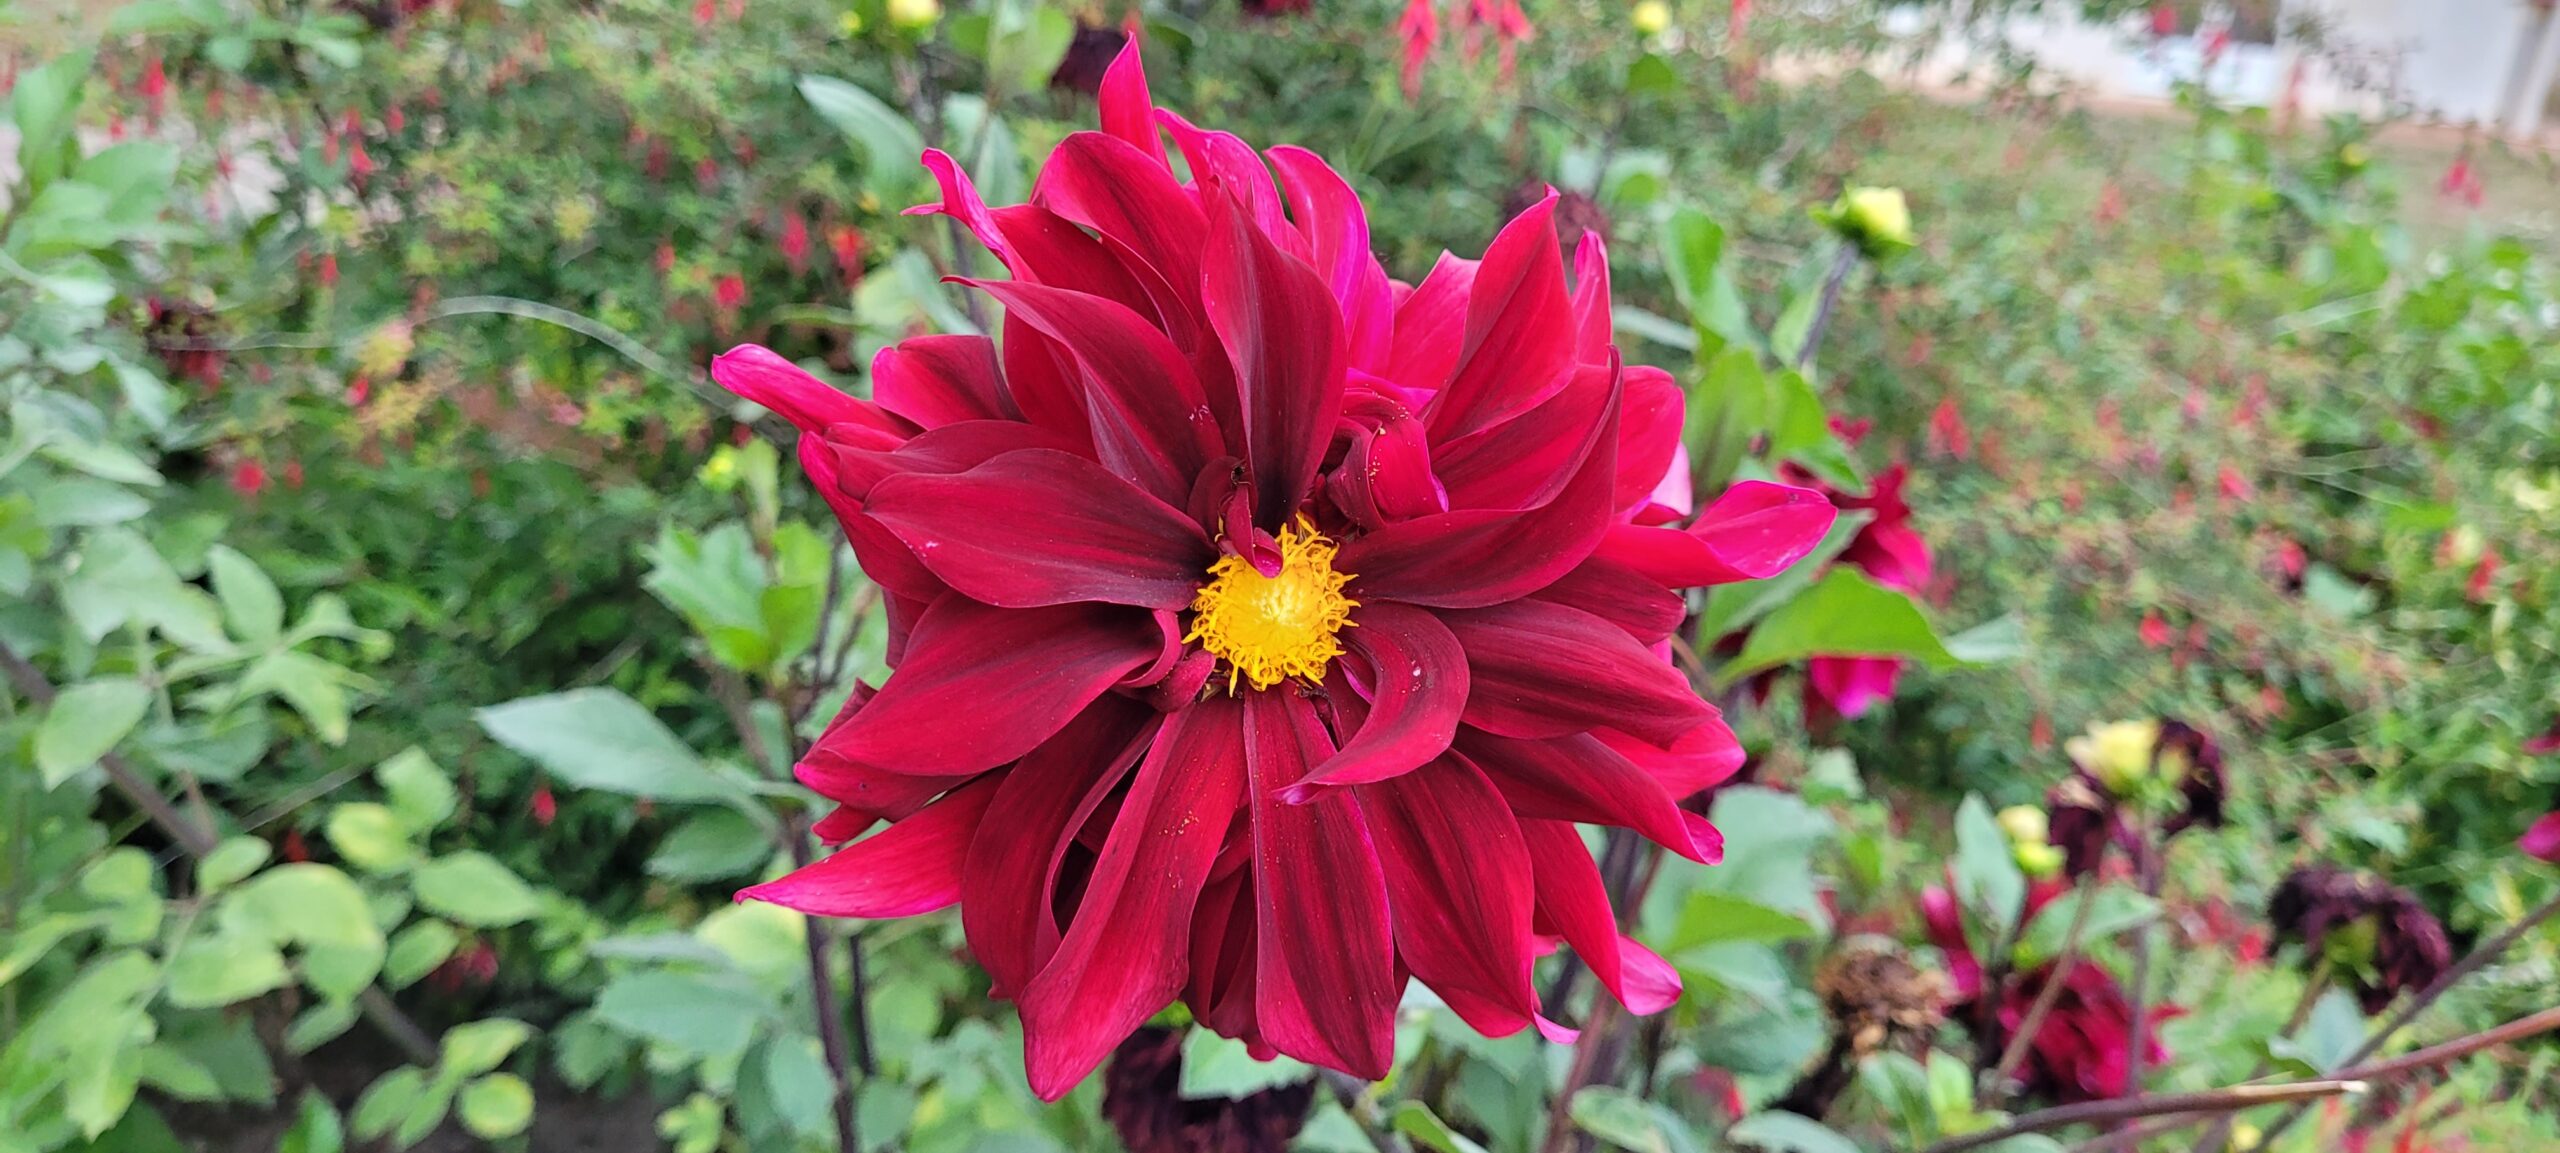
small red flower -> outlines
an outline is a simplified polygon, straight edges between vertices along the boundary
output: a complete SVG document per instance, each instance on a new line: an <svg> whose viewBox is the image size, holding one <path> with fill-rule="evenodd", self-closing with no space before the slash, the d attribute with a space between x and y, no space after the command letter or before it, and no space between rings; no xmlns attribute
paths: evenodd
<svg viewBox="0 0 2560 1153"><path fill-rule="evenodd" d="M1732 0L1729 10L1727 34L1728 40L1738 42L1746 33L1753 5L1752 0Z"/></svg>
<svg viewBox="0 0 2560 1153"><path fill-rule="evenodd" d="M716 188L720 179L720 170L717 162L707 156L696 164L695 177L699 189L707 192Z"/></svg>
<svg viewBox="0 0 2560 1153"><path fill-rule="evenodd" d="M1928 426L1926 444L1931 455L1960 459L1968 457L1972 450L1972 434L1955 400L1949 396L1933 412Z"/></svg>
<svg viewBox="0 0 2560 1153"><path fill-rule="evenodd" d="M795 274L805 272L809 262L811 242L806 218L796 209L787 209L784 213L782 229L778 244L778 249Z"/></svg>
<svg viewBox="0 0 2560 1153"><path fill-rule="evenodd" d="M2217 485L2221 499L2228 504L2245 504L2254 499L2255 491L2253 482L2233 465L2225 464L2220 467L2217 478Z"/></svg>
<svg viewBox="0 0 2560 1153"><path fill-rule="evenodd" d="M1402 84L1405 97L1409 102L1418 99L1421 92L1424 67L1440 39L1440 24L1434 0L1410 0L1398 24L1398 32L1402 42Z"/></svg>
<svg viewBox="0 0 2560 1153"><path fill-rule="evenodd" d="M2122 219L2126 211L2125 201L2118 185L2112 180L2103 184L2093 215L2093 220L2099 227L2108 227Z"/></svg>
<svg viewBox="0 0 2560 1153"><path fill-rule="evenodd" d="M334 253L324 253L317 260L317 275L319 284L324 288L334 288L339 278L338 262Z"/></svg>
<svg viewBox="0 0 2560 1153"><path fill-rule="evenodd" d="M744 305L746 298L746 287L742 276L729 272L717 278L714 285L714 302L716 307L724 312L734 312Z"/></svg>
<svg viewBox="0 0 2560 1153"><path fill-rule="evenodd" d="M2466 591L2468 598L2477 603L2487 603L2495 590L2495 583L2502 563L2500 555L2494 546L2487 546L2483 550L2467 582Z"/></svg>
<svg viewBox="0 0 2560 1153"><path fill-rule="evenodd" d="M692 13L693 20L697 27L707 27L716 22L718 18L718 8L715 0L696 0Z"/></svg>
<svg viewBox="0 0 2560 1153"><path fill-rule="evenodd" d="M361 407L368 402L370 394L370 378L361 374L350 379L344 393L345 403L351 407Z"/></svg>
<svg viewBox="0 0 2560 1153"><path fill-rule="evenodd" d="M663 238L654 255L653 264L658 275L662 278L668 275L673 269L676 258L676 252L671 240Z"/></svg>
<svg viewBox="0 0 2560 1153"><path fill-rule="evenodd" d="M1518 46L1534 38L1535 30L1517 0L1502 0L1501 6L1496 13L1493 26L1498 43L1498 73L1500 81L1507 85L1514 80L1516 68L1516 53Z"/></svg>
<svg viewBox="0 0 2560 1153"><path fill-rule="evenodd" d="M288 487L298 489L302 487L304 479L303 467L298 459L290 459L285 464L282 471Z"/></svg>
<svg viewBox="0 0 2560 1153"><path fill-rule="evenodd" d="M2472 162L2467 146L2454 157L2440 178L2437 187L2438 196L2448 200L2457 201L2475 209L2484 203L2485 186L2478 170Z"/></svg>
<svg viewBox="0 0 2560 1153"><path fill-rule="evenodd" d="M1679 451L1683 394L1669 374L1624 363L1611 338L1604 243L1586 237L1568 279L1550 197L1502 228L1480 261L1445 255L1424 283L1400 291L1374 257L1364 210L1349 183L1310 151L1252 146L1154 109L1134 43L1102 83L1100 131L1069 134L1049 155L1029 204L989 209L950 156L927 152L945 213L976 235L1011 275L972 283L1006 307L1009 337L917 336L880 353L862 400L753 345L718 358L713 377L801 429L800 459L886 594L890 677L841 711L796 770L804 784L845 804L826 826L839 837L890 822L827 860L742 894L819 915L894 918L957 905L971 952L1022 1017L1030 1087L1054 1101L1174 999L1216 1033L1365 1078L1387 1073L1403 984L1419 979L1479 1032L1569 1034L1540 1017L1531 963L1561 937L1624 1005L1650 1013L1676 998L1677 971L1620 933L1576 821L1629 827L1692 859L1715 860L1719 834L1675 803L1740 768L1740 742L1656 648L1679 623L1679 589L1773 575L1814 547L1836 515L1816 492L1746 481L1696 513L1660 501ZM1187 182L1168 163L1165 132L1186 158Z"/></svg>
<svg viewBox="0 0 2560 1153"><path fill-rule="evenodd" d="M299 829L290 829L285 832L279 847L279 855L289 863L307 863L312 859L306 841Z"/></svg>
<svg viewBox="0 0 2560 1153"><path fill-rule="evenodd" d="M549 828L557 818L558 807L556 799L549 785L538 785L531 797L529 805L529 814L539 828Z"/></svg>
<svg viewBox="0 0 2560 1153"><path fill-rule="evenodd" d="M864 234L851 224L839 224L828 228L827 240L830 253L847 286L852 286L860 280L864 270Z"/></svg>
<svg viewBox="0 0 2560 1153"><path fill-rule="evenodd" d="M253 458L243 458L234 467L229 478L229 485L237 493L244 496L254 497L262 493L269 485L269 475L263 464Z"/></svg>
<svg viewBox="0 0 2560 1153"><path fill-rule="evenodd" d="M146 58L139 91L147 103L149 118L156 124L164 114L169 84L161 57L155 53Z"/></svg>
<svg viewBox="0 0 2560 1153"><path fill-rule="evenodd" d="M2156 650L2168 648L2173 639L2173 631L2157 609L2146 611L2140 625L2140 639L2145 646Z"/></svg>

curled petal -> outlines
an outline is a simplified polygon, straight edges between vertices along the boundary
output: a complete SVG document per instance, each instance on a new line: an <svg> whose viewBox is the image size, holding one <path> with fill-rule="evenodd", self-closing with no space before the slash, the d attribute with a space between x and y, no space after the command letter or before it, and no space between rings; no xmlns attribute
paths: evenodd
<svg viewBox="0 0 2560 1153"><path fill-rule="evenodd" d="M1200 253L1207 226L1195 198L1176 183L1159 156L1151 158L1125 140L1098 132L1079 132L1068 135L1052 153L1036 182L1032 200L1120 245L1126 258L1153 272L1182 296L1191 295L1183 287L1199 284Z"/></svg>
<svg viewBox="0 0 2560 1153"><path fill-rule="evenodd" d="M1544 740L1519 740L1463 729L1454 748L1487 775L1522 817L1625 827L1691 860L1710 865L1722 860L1722 836L1706 818L1679 807L1673 794L1639 766L1588 733Z"/></svg>
<svg viewBox="0 0 2560 1153"><path fill-rule="evenodd" d="M1311 261L1339 305L1345 323L1347 364L1356 369L1377 371L1386 366L1395 320L1390 282L1370 247L1370 233L1362 204L1347 182L1315 153L1291 145L1268 149L1267 156L1278 171L1299 229L1306 239Z"/></svg>
<svg viewBox="0 0 2560 1153"><path fill-rule="evenodd" d="M865 400L843 393L771 351L756 345L741 345L714 359L711 371L714 380L730 392L779 413L804 432L818 432L837 424L854 424L903 435L914 429Z"/></svg>
<svg viewBox="0 0 2560 1153"><path fill-rule="evenodd" d="M1389 602L1361 607L1355 620L1358 627L1346 633L1350 648L1369 664L1371 684L1364 720L1344 745L1282 794L1292 804L1308 801L1320 787L1381 781L1416 769L1448 749L1470 691L1466 655L1453 634L1430 612Z"/></svg>
<svg viewBox="0 0 2560 1153"><path fill-rule="evenodd" d="M1763 579L1784 571L1819 544L1837 517L1837 510L1815 490L1758 481L1742 481L1718 498L1685 530L1624 525L1612 527L1599 547L1600 555L1625 564L1669 587L1691 587Z"/></svg>
<svg viewBox="0 0 2560 1153"><path fill-rule="evenodd" d="M888 918L915 915L946 907L961 898L961 875L973 839L1001 778L991 774L972 781L878 834L858 842L817 863L739 893L737 899L767 901L817 916Z"/></svg>
<svg viewBox="0 0 2560 1153"><path fill-rule="evenodd" d="M1156 115L1144 69L1139 37L1131 35L1104 75L1099 94L1099 117L1105 132L1129 144L1161 168L1168 163L1158 130Z"/></svg>
<svg viewBox="0 0 2560 1153"><path fill-rule="evenodd" d="M1424 416L1436 444L1486 428L1527 411L1563 385L1573 360L1573 329L1553 216L1556 199L1552 193L1516 218L1499 233L1475 272L1468 301L1463 341L1450 380Z"/></svg>
<svg viewBox="0 0 2560 1153"><path fill-rule="evenodd" d="M993 341L981 335L931 335L915 337L881 350L872 361L873 392L882 408L927 430L962 421L1018 419L1020 414L1010 410Z"/></svg>
<svg viewBox="0 0 2560 1153"><path fill-rule="evenodd" d="M1566 939L1609 992L1632 1013L1649 1014L1671 1006L1680 996L1681 982L1677 971L1660 957L1618 932L1604 884L1584 842L1571 823L1526 818L1518 823L1534 867L1537 920Z"/></svg>
<svg viewBox="0 0 2560 1153"><path fill-rule="evenodd" d="M1393 346L1383 376L1428 395L1446 386L1455 368L1467 335L1468 304L1479 264L1444 252L1424 280L1396 305Z"/></svg>
<svg viewBox="0 0 2560 1153"><path fill-rule="evenodd" d="M981 824L961 876L962 922L971 952L990 975L996 997L1013 997L1044 967L1062 935L1055 922L1057 862L1075 833L1078 801L1106 782L1116 783L1145 751L1156 730L1157 717L1136 703L1106 695L1005 774L990 803L1004 817L992 825Z"/></svg>
<svg viewBox="0 0 2560 1153"><path fill-rule="evenodd" d="M1126 307L1098 296L1018 282L970 281L1006 305L1009 324L1016 320L1037 330L1073 358L1081 372L1081 402L1099 460L1113 472L1177 507L1188 497L1206 461L1222 444L1197 382L1173 342Z"/></svg>

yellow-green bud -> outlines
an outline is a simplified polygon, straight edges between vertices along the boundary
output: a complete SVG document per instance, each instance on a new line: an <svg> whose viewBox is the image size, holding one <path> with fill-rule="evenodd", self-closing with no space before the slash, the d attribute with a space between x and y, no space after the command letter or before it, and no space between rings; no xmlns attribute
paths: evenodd
<svg viewBox="0 0 2560 1153"><path fill-rule="evenodd" d="M1636 31L1646 36L1659 35L1669 27L1672 15L1669 5L1663 0L1644 0L1634 6L1631 15L1631 22Z"/></svg>
<svg viewBox="0 0 2560 1153"><path fill-rule="evenodd" d="M2044 880L2059 875L2067 861L2063 850L2049 844L2018 844L2013 847L2013 857L2020 870L2031 879Z"/></svg>
<svg viewBox="0 0 2560 1153"><path fill-rule="evenodd" d="M1856 247L1870 260L1881 260L1914 246L1916 239L1908 206L1901 189L1860 186L1851 186L1829 209L1815 213L1819 219Z"/></svg>
<svg viewBox="0 0 2560 1153"><path fill-rule="evenodd" d="M2015 846L2045 845L2049 839L2049 820L2044 810L2034 805L2018 805L2001 810L1996 820Z"/></svg>
<svg viewBox="0 0 2560 1153"><path fill-rule="evenodd" d="M940 0L886 0L885 12L888 20L895 27L909 31L919 31L930 27L941 18L943 10Z"/></svg>
<svg viewBox="0 0 2560 1153"><path fill-rule="evenodd" d="M2086 735L2070 738L2066 743L2066 750L2073 759L2097 778L2111 793L2120 798L2133 796L2152 771L2153 753L2158 741L2159 727L2157 721L2129 721L2091 726Z"/></svg>

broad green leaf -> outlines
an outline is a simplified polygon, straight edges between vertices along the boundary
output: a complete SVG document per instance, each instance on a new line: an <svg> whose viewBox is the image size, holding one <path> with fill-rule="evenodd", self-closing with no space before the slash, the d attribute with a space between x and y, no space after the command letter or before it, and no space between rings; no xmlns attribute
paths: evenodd
<svg viewBox="0 0 2560 1153"><path fill-rule="evenodd" d="M168 960L166 996L171 1005L187 1009L208 1009L231 1005L285 986L292 979L282 954L270 942L243 934L220 933L194 935Z"/></svg>
<svg viewBox="0 0 2560 1153"><path fill-rule="evenodd" d="M1179 1090L1184 1099L1241 1098L1266 1089L1303 1082L1313 1077L1312 1069L1302 1063L1283 1056L1267 1061L1256 1060L1243 1043L1219 1036L1205 1028L1193 1028L1184 1039Z"/></svg>
<svg viewBox="0 0 2560 1153"><path fill-rule="evenodd" d="M740 812L726 807L705 809L688 817L664 839L645 865L648 874L693 884L739 876L760 869L776 850L766 831Z"/></svg>
<svg viewBox="0 0 2560 1153"><path fill-rule="evenodd" d="M412 833L423 833L441 824L451 816L458 804L458 793L445 773L420 749L413 746L391 757L375 769L375 777L388 795L389 807Z"/></svg>
<svg viewBox="0 0 2560 1153"><path fill-rule="evenodd" d="M421 905L431 912L474 927L494 927L515 924L536 915L541 908L537 893L509 869L487 853L471 850L447 855L416 867L411 883Z"/></svg>
<svg viewBox="0 0 2560 1153"><path fill-rule="evenodd" d="M45 788L50 789L96 763L130 733L148 711L152 692L139 681L129 678L100 678L62 690L35 731L34 758Z"/></svg>
<svg viewBox="0 0 2560 1153"><path fill-rule="evenodd" d="M773 1007L761 996L737 984L674 970L642 971L616 978L599 993L592 1011L601 1020L621 1030L696 1057L709 1057L742 1052L770 1014Z"/></svg>
<svg viewBox="0 0 2560 1153"><path fill-rule="evenodd" d="M1876 584L1853 568L1837 568L1799 596L1771 612L1750 633L1742 652L1717 672L1718 683L1728 685L1753 672L1818 656L1893 656L1945 668L1960 663L1940 640L1908 596Z"/></svg>
<svg viewBox="0 0 2560 1153"><path fill-rule="evenodd" d="M248 557L224 545L216 545L207 552L209 575L231 634L252 645L263 647L273 644L281 634L286 610L281 594L262 569Z"/></svg>
<svg viewBox="0 0 2560 1153"><path fill-rule="evenodd" d="M343 859L363 870L373 873L391 873L405 869L417 859L419 848L409 839L407 830L392 810L383 805L367 802L356 802L337 805L327 819L324 829L328 841Z"/></svg>
<svg viewBox="0 0 2560 1153"><path fill-rule="evenodd" d="M2026 880L2014 858L2010 842L1988 806L1978 795L1968 795L1959 807L1954 820L1956 851L1954 878L1959 900L2004 938L2016 929L2026 890Z"/></svg>
<svg viewBox="0 0 2560 1153"><path fill-rule="evenodd" d="M121 524L139 518L150 511L150 501L121 485L86 477L57 479L33 488L34 509L38 523L50 527L91 527Z"/></svg>
<svg viewBox="0 0 2560 1153"><path fill-rule="evenodd" d="M2023 618L2019 614L2009 613L1975 626L1945 639L1946 648L1954 658L1966 664L1983 665L2006 663L2023 659L2029 650Z"/></svg>
<svg viewBox="0 0 2560 1153"><path fill-rule="evenodd" d="M2084 885L2049 902L2037 912L2020 935L2013 964L2022 971L2032 970L2058 958L2065 948L2070 928L2084 899L2091 905L2081 936L2082 948L2155 919L2161 909L2158 901L2126 886L2116 885L2092 889Z"/></svg>
<svg viewBox="0 0 2560 1153"><path fill-rule="evenodd" d="M245 696L273 693L296 711L325 744L343 744L349 734L351 710L347 695L349 686L360 678L332 662L299 650L276 651L254 662L239 683L239 692Z"/></svg>
<svg viewBox="0 0 2560 1153"><path fill-rule="evenodd" d="M1407 1100L1398 1105L1391 1118L1391 1126L1395 1132L1410 1138L1420 1146L1441 1153L1487 1153L1483 1146L1452 1129L1426 1105L1419 1101Z"/></svg>
<svg viewBox="0 0 2560 1153"><path fill-rule="evenodd" d="M319 863L294 863L271 868L238 888L226 904L273 941L293 940L311 946L334 946L380 954L386 944L368 908L363 891L343 871Z"/></svg>
<svg viewBox="0 0 2560 1153"><path fill-rule="evenodd" d="M523 1132L531 1123L535 1102L531 1089L521 1078L509 1073L495 1073L471 1082L463 1088L457 1099L456 1111L465 1129L484 1140L496 1141L511 1138Z"/></svg>
<svg viewBox="0 0 2560 1153"><path fill-rule="evenodd" d="M286 1052L297 1055L307 1054L342 1035L356 1022L359 1014L358 1005L352 1000L321 1001L304 1011L288 1026L283 1037L283 1046Z"/></svg>
<svg viewBox="0 0 2560 1153"><path fill-rule="evenodd" d="M249 836L235 836L225 840L199 862L197 868L197 889L208 894L218 892L249 876L266 863L273 852L265 840Z"/></svg>
<svg viewBox="0 0 2560 1153"><path fill-rule="evenodd" d="M395 990L405 988L425 976L448 959L460 942L460 935L451 925L439 920L428 919L418 921L402 929L390 942L382 974L385 984Z"/></svg>
<svg viewBox="0 0 2560 1153"><path fill-rule="evenodd" d="M617 690L592 688L522 699L481 709L476 715L483 729L501 743L539 763L556 778L571 785L667 801L706 801L732 797L737 790L714 774L679 739L642 706Z"/></svg>
<svg viewBox="0 0 2560 1153"><path fill-rule="evenodd" d="M774 1037L763 1049L764 1086L771 1106L792 1132L804 1138L816 1138L831 1133L832 1104L838 1088L815 1039L797 1034ZM874 1139L867 1127L863 1134L866 1140Z"/></svg>
<svg viewBox="0 0 2560 1153"><path fill-rule="evenodd" d="M504 1018L492 1018L459 1025L448 1031L442 1041L439 1071L451 1080L475 1077L496 1069L534 1035L531 1027L522 1022Z"/></svg>
<svg viewBox="0 0 2560 1153"><path fill-rule="evenodd" d="M371 1141L383 1137L405 1121L427 1095L428 1085L425 1073L414 1067L401 1067L385 1074L372 1083L358 1099L349 1128L359 1140Z"/></svg>
<svg viewBox="0 0 2560 1153"><path fill-rule="evenodd" d="M864 187L885 202L896 202L900 191L916 180L916 162L923 149L922 138L908 118L864 89L848 81L817 75L804 75L798 83L800 93L818 113L857 146L864 155Z"/></svg>
<svg viewBox="0 0 2560 1153"><path fill-rule="evenodd" d="M1636 1153L1694 1153L1698 1144L1674 1115L1613 1086L1592 1086L1576 1092L1568 1108L1573 1124L1614 1147Z"/></svg>
<svg viewBox="0 0 2560 1153"><path fill-rule="evenodd" d="M1664 946L1670 952L1726 941L1776 942L1815 936L1818 928L1797 915L1725 893L1702 890L1689 895L1676 930Z"/></svg>
<svg viewBox="0 0 2560 1153"><path fill-rule="evenodd" d="M306 1090L294 1125L282 1136L276 1153L343 1153L345 1146L344 1126L337 1110L327 1097L316 1090Z"/></svg>
<svg viewBox="0 0 2560 1153"><path fill-rule="evenodd" d="M2344 990L2332 988L2317 1002L2301 1030L2291 1036L2272 1039L2268 1044L2269 1053L2278 1058L2299 1063L2307 1074L2315 1076L2334 1072L2345 1064L2346 1058L2362 1045L2365 1037L2365 1019L2353 996Z"/></svg>
<svg viewBox="0 0 2560 1153"><path fill-rule="evenodd" d="M1756 1114L1736 1122L1725 1134L1729 1143L1754 1146L1768 1153L1863 1153L1856 1143L1815 1121L1793 1113L1772 1111Z"/></svg>

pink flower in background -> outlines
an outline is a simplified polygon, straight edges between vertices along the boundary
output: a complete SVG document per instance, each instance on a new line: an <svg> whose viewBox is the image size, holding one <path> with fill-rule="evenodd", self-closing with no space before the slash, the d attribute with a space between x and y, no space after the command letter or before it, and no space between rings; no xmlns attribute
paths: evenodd
<svg viewBox="0 0 2560 1153"><path fill-rule="evenodd" d="M2141 641L2146 647L2154 649L2166 649L2173 641L2173 632L2157 608L2146 612L2140 624L2139 633Z"/></svg>
<svg viewBox="0 0 2560 1153"><path fill-rule="evenodd" d="M1424 68L1430 55L1439 44L1440 24L1434 0L1410 0L1398 24L1398 32L1402 42L1402 85L1407 101L1416 100L1420 97Z"/></svg>
<svg viewBox="0 0 2560 1153"><path fill-rule="evenodd" d="M2544 816L2535 822L2519 840L2518 846L2526 854L2544 862L2560 864L2560 810Z"/></svg>
<svg viewBox="0 0 2560 1153"><path fill-rule="evenodd" d="M2219 496L2224 502L2232 504L2245 504L2254 499L2256 491L2253 482L2233 465L2225 464L2219 467L2217 482Z"/></svg>
<svg viewBox="0 0 2560 1153"><path fill-rule="evenodd" d="M547 784L537 786L529 802L529 814L538 827L549 828L557 818L557 799Z"/></svg>
<svg viewBox="0 0 2560 1153"><path fill-rule="evenodd" d="M782 230L778 242L778 249L795 274L806 272L809 262L811 242L806 217L796 209L786 209L783 214Z"/></svg>
<svg viewBox="0 0 2560 1153"><path fill-rule="evenodd" d="M1753 0L1732 0L1729 10L1727 34L1728 41L1739 41L1746 34L1753 6Z"/></svg>
<svg viewBox="0 0 2560 1153"><path fill-rule="evenodd" d="M2453 158L2439 180L2437 187L2438 195L2444 199L2457 201L2474 208L2481 206L2485 197L2485 186L2466 146Z"/></svg>
<svg viewBox="0 0 2560 1153"><path fill-rule="evenodd" d="M1729 728L1656 650L1684 616L1678 589L1775 574L1819 542L1835 514L1814 491L1741 483L1694 515L1675 484L1683 396L1667 372L1624 365L1612 342L1605 249L1586 238L1568 276L1548 198L1503 227L1480 261L1445 255L1419 286L1396 286L1373 256L1364 209L1348 183L1310 151L1252 147L1154 108L1134 44L1103 80L1098 130L1059 143L1023 205L988 207L948 155L927 153L942 203L1011 273L973 284L1005 306L1001 346L981 336L917 336L879 354L872 400L855 399L752 345L720 357L713 376L801 429L800 459L885 594L891 677L855 695L796 769L802 782L843 805L823 825L831 839L889 825L821 863L741 894L822 915L895 918L959 904L962 927L996 994L1020 1005L1031 1087L1056 1100L1170 1001L1247 1046L1374 1078L1388 1071L1395 1007L1410 975L1483 1033L1565 1032L1540 1018L1530 962L1560 936L1630 1010L1653 1012L1676 997L1677 972L1623 936L1575 822L1626 826L1695 861L1719 857L1720 835L1673 802L1733 773L1744 757ZM1194 178L1185 183L1166 160L1168 132Z"/></svg>
<svg viewBox="0 0 2560 1153"><path fill-rule="evenodd" d="M1507 85L1515 78L1517 46L1534 38L1535 30L1517 0L1502 0L1501 6L1495 14L1494 27L1498 43L1499 79Z"/></svg>
<svg viewBox="0 0 2560 1153"><path fill-rule="evenodd" d="M2495 591L2495 583L2503 561L2495 546L2488 546L2483 549L2466 584L2466 594L2473 602L2484 603L2490 600Z"/></svg>
<svg viewBox="0 0 2560 1153"><path fill-rule="evenodd" d="M1863 511L1872 515L1833 562L1857 568L1880 585L1917 596L1929 584L1933 569L1931 549L1910 523L1911 511L1901 494L1908 477L1908 466L1897 464L1877 474L1865 495L1849 495L1822 484L1792 465L1781 470L1789 482L1815 487L1843 511ZM1893 698L1904 664L1899 658L1879 656L1823 655L1808 659L1803 698L1808 723L1817 727L1860 716Z"/></svg>
<svg viewBox="0 0 2560 1153"><path fill-rule="evenodd" d="M1955 400L1949 396L1932 412L1926 435L1926 443L1930 455L1959 459L1967 458L1972 450L1972 434Z"/></svg>
<svg viewBox="0 0 2560 1153"><path fill-rule="evenodd" d="M2521 747L2524 752L2531 755L2548 755L2560 753L2560 718L2555 718L2550 727L2543 733L2525 741Z"/></svg>
<svg viewBox="0 0 2560 1153"><path fill-rule="evenodd" d="M253 458L243 458L234 467L229 476L229 486L238 494L248 497L255 497L264 492L270 483L269 475L262 463Z"/></svg>
<svg viewBox="0 0 2560 1153"><path fill-rule="evenodd" d="M726 273L716 278L713 291L715 307L725 313L733 313L742 307L746 300L746 286L742 277L735 273Z"/></svg>
<svg viewBox="0 0 2560 1153"><path fill-rule="evenodd" d="M362 407L369 399L371 388L369 377L362 375L357 375L350 380L343 394L344 402L351 407Z"/></svg>

